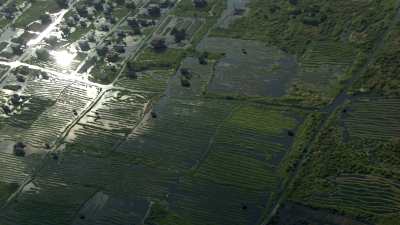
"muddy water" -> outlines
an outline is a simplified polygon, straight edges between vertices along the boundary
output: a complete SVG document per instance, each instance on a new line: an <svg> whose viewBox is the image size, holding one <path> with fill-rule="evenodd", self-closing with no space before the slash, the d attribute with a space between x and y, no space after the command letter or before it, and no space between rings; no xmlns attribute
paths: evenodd
<svg viewBox="0 0 400 225"><path fill-rule="evenodd" d="M298 70L296 57L288 54L274 47L267 47L260 42L240 40L225 38L205 38L197 48L200 51L206 51L216 53L224 53L225 55L216 65L214 77L208 88L209 92L249 96L257 96L280 97L286 94L286 91L291 81Z"/></svg>

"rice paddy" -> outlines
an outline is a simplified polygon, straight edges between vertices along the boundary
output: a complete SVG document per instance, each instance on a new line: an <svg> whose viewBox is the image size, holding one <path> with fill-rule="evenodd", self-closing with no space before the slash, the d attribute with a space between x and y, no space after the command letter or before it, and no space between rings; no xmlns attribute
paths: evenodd
<svg viewBox="0 0 400 225"><path fill-rule="evenodd" d="M400 210L399 101L396 90L398 24L400 17L397 0L371 1L341 1L183 0L134 0L118 1L64 0L34 1L16 0L0 4L0 128L0 225L81 225L88 224L111 225L275 225L302 224L397 225Z"/></svg>

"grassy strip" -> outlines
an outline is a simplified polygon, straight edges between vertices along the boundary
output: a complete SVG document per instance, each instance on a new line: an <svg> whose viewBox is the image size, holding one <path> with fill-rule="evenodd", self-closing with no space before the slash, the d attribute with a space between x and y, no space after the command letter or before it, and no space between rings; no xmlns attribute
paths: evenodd
<svg viewBox="0 0 400 225"><path fill-rule="evenodd" d="M147 225L190 225L190 223L181 217L169 210L164 206L160 203L156 203L152 205L150 214L146 219L144 224Z"/></svg>
<svg viewBox="0 0 400 225"><path fill-rule="evenodd" d="M18 18L15 22L15 26L20 28L24 28L29 24L40 19L40 14L41 16L44 12L48 12L53 13L59 10L60 10L60 6L57 4L55 0L47 0L43 1L37 1L33 2L29 9L25 11L23 15L19 16Z"/></svg>

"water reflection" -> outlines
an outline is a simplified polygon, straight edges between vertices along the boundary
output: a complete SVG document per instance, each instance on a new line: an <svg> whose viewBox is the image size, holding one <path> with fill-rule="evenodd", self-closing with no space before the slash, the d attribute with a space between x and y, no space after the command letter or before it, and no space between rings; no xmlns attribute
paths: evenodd
<svg viewBox="0 0 400 225"><path fill-rule="evenodd" d="M75 59L75 54L70 52L66 50L63 50L59 51L54 51L50 54L52 54L54 58L56 63L61 66L68 66L72 64L74 57Z"/></svg>

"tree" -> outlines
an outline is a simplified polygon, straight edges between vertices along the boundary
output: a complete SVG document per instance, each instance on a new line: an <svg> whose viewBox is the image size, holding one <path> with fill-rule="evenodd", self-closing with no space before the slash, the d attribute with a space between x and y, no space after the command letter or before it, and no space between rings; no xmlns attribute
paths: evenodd
<svg viewBox="0 0 400 225"><path fill-rule="evenodd" d="M191 85L189 80L182 76L180 80L181 80L181 86L184 87L190 87Z"/></svg>
<svg viewBox="0 0 400 225"><path fill-rule="evenodd" d="M181 68L180 70L180 74L186 78L187 79L191 79L192 75L191 76L191 71L187 68Z"/></svg>
<svg viewBox="0 0 400 225"><path fill-rule="evenodd" d="M207 6L207 1L205 0L193 0L193 2L196 8L203 8Z"/></svg>
<svg viewBox="0 0 400 225"><path fill-rule="evenodd" d="M84 40L82 40L78 42L78 44L80 48L82 51L86 51L90 50L90 46L88 41Z"/></svg>
<svg viewBox="0 0 400 225"><path fill-rule="evenodd" d="M12 112L11 108L7 105L2 105L2 109L4 112L4 113L8 115L9 114Z"/></svg>
<svg viewBox="0 0 400 225"><path fill-rule="evenodd" d="M127 18L127 22L130 27L135 28L139 28L139 24L136 18L132 17L128 17L130 18Z"/></svg>
<svg viewBox="0 0 400 225"><path fill-rule="evenodd" d="M137 77L136 71L133 63L132 62L128 62L127 65L127 77L132 79L136 79Z"/></svg>
<svg viewBox="0 0 400 225"><path fill-rule="evenodd" d="M126 2L126 7L131 10L137 9L136 8L136 3L134 1L130 0Z"/></svg>
<svg viewBox="0 0 400 225"><path fill-rule="evenodd" d="M18 55L22 55L23 51L22 45L20 44L14 44L14 43L10 45L11 48L14 54Z"/></svg>
<svg viewBox="0 0 400 225"><path fill-rule="evenodd" d="M125 4L125 0L116 0L114 1L118 4L116 5L121 5Z"/></svg>
<svg viewBox="0 0 400 225"><path fill-rule="evenodd" d="M154 38L151 42L151 44L153 48L154 49L159 51L161 50L165 50L167 47L165 41L165 39L161 38Z"/></svg>
<svg viewBox="0 0 400 225"><path fill-rule="evenodd" d="M159 17L161 14L161 10L159 6L154 4L150 4L152 5L149 5L148 10L148 14L153 17Z"/></svg>
<svg viewBox="0 0 400 225"><path fill-rule="evenodd" d="M107 54L109 49L107 48L109 47L103 46L98 46L97 48L96 46L96 51L99 56L102 57L103 57Z"/></svg>
<svg viewBox="0 0 400 225"><path fill-rule="evenodd" d="M40 49L37 49L35 53L36 53L37 58L40 60L48 60L50 56L50 55L47 49L43 48L38 48Z"/></svg>
<svg viewBox="0 0 400 225"><path fill-rule="evenodd" d="M66 0L56 0L57 4L62 8L68 8L68 4L69 6L68 2L70 1Z"/></svg>
<svg viewBox="0 0 400 225"><path fill-rule="evenodd" d="M10 100L13 105L19 105L21 102L21 98L18 94L14 94L12 95Z"/></svg>
<svg viewBox="0 0 400 225"><path fill-rule="evenodd" d="M76 10L79 15L80 16L85 18L88 17L89 12L88 11L86 6L82 5L77 5L76 8Z"/></svg>
<svg viewBox="0 0 400 225"><path fill-rule="evenodd" d="M114 63L118 61L119 59L119 55L115 52L111 52L111 53L107 55L107 60L110 62Z"/></svg>
<svg viewBox="0 0 400 225"><path fill-rule="evenodd" d="M16 143L14 146L14 151L13 149L14 155L21 157L24 157L26 154L25 149L26 145L24 143L20 142Z"/></svg>
<svg viewBox="0 0 400 225"><path fill-rule="evenodd" d="M48 14L44 14L40 15L40 17L41 23L45 25L46 24L52 23L51 22L51 16Z"/></svg>
<svg viewBox="0 0 400 225"><path fill-rule="evenodd" d="M97 11L103 11L103 2L100 0L95 0L93 3L93 5Z"/></svg>
<svg viewBox="0 0 400 225"><path fill-rule="evenodd" d="M209 62L207 62L208 56L208 52L203 52L199 57L198 59L199 63L199 64L204 65L205 65Z"/></svg>
<svg viewBox="0 0 400 225"><path fill-rule="evenodd" d="M186 38L186 31L183 29L172 28L174 29L171 32L172 35L174 35L175 41L176 43L180 43L182 41Z"/></svg>
<svg viewBox="0 0 400 225"><path fill-rule="evenodd" d="M58 40L56 36L52 35L51 36L45 39L45 42L54 47L57 43Z"/></svg>
<svg viewBox="0 0 400 225"><path fill-rule="evenodd" d="M70 29L71 31L70 27L69 27L66 25L62 25L60 29L62 32L62 34L64 37L69 35L70 33Z"/></svg>

